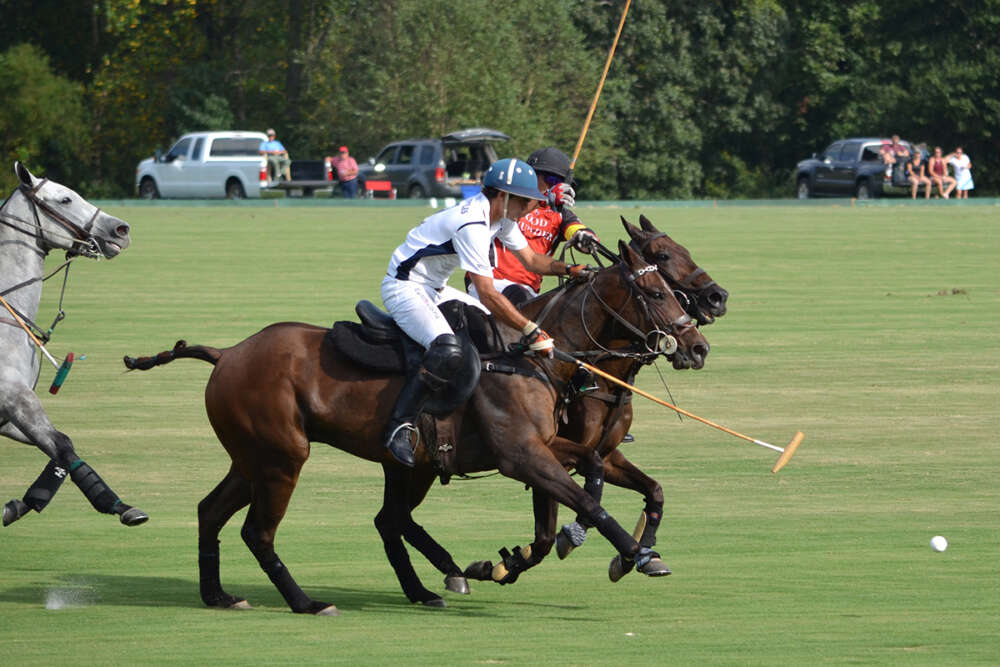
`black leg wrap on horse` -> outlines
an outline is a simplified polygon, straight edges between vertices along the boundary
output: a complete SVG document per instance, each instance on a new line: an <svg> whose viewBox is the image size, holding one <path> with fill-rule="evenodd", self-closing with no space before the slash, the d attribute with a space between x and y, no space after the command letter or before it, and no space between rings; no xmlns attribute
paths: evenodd
<svg viewBox="0 0 1000 667"><path fill-rule="evenodd" d="M661 502L651 501L647 501L645 508L647 522L640 540L640 545L644 547L653 547L656 543L656 533L661 522L663 506Z"/></svg>
<svg viewBox="0 0 1000 667"><path fill-rule="evenodd" d="M625 557L631 559L638 550L639 546L631 535L624 530L616 521L601 508L598 508L598 511L593 514L593 524L604 537Z"/></svg>
<svg viewBox="0 0 1000 667"><path fill-rule="evenodd" d="M50 502L68 475L68 471L54 462L50 461L36 480L29 488L23 498L23 502L29 507L40 513Z"/></svg>
<svg viewBox="0 0 1000 667"><path fill-rule="evenodd" d="M311 606L312 601L301 589L274 550L261 544L256 528L247 521L241 531L241 536L257 560L262 569L281 594L292 610L297 613L308 613L312 611Z"/></svg>
<svg viewBox="0 0 1000 667"><path fill-rule="evenodd" d="M119 498L104 482L102 478L87 464L82 459L78 459L70 465L70 475L73 481L96 510L102 513L114 514L120 502Z"/></svg>
<svg viewBox="0 0 1000 667"><path fill-rule="evenodd" d="M596 503L600 504L602 497L604 485L604 475L603 466L598 470L588 472L584 474L584 490ZM593 523L583 514L579 514L575 520L585 528L589 528L593 527Z"/></svg>
<svg viewBox="0 0 1000 667"><path fill-rule="evenodd" d="M199 549L198 558L200 587L203 599L207 593L214 593L221 590L220 567L220 553L218 540L213 540L214 543L199 544Z"/></svg>

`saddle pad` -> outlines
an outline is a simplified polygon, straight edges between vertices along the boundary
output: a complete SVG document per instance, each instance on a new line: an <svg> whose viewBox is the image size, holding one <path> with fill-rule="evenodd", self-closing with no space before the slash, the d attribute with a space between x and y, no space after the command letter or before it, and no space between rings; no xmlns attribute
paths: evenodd
<svg viewBox="0 0 1000 667"><path fill-rule="evenodd" d="M337 321L327 335L333 345L353 362L359 365L379 372L404 374L406 370L406 358L401 345L397 342L373 342L364 335L365 329L358 323L346 321Z"/></svg>

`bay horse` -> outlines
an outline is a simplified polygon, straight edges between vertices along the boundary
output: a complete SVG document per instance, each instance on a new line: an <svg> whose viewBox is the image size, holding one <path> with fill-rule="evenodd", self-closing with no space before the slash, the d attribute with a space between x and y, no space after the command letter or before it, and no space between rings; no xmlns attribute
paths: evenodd
<svg viewBox="0 0 1000 667"><path fill-rule="evenodd" d="M329 340L327 328L290 322L273 324L232 347L187 346L183 341L155 357L125 358L127 368L144 370L182 358L195 358L215 365L204 396L210 424L233 462L225 477L198 505L201 597L207 606L228 608L249 606L244 599L225 592L220 582L219 531L238 510L250 505L240 535L294 613L337 614L335 606L310 598L297 584L274 550L275 535L313 442L323 442L383 466L385 475L384 504L374 520L389 560L408 600L431 606L445 606L442 597L424 587L411 564L403 539L417 549L443 574L449 591L468 593L467 578L448 553L411 516L439 474L425 440L415 449L416 465L412 470L395 463L383 445L382 430L404 378L363 368L344 356ZM559 360L517 357L508 362L511 367L527 365L518 372L484 372L471 398L452 415L460 424L454 449L454 469L461 473L494 469L533 488L541 499L536 504L536 526L555 523L548 514L551 498L584 516L609 540L623 559L651 577L670 573L656 551L641 546L572 479L548 446L556 435L557 417L577 364ZM563 349L596 349L622 337L622 330L655 348L668 334L676 338L680 355L694 355L708 344L690 321L657 270L627 245L620 243L621 262L582 281L575 281L538 299L555 307L544 328ZM500 325L496 326L504 347L519 343L521 333ZM539 556L550 550L555 540L551 530L536 546Z"/></svg>
<svg viewBox="0 0 1000 667"><path fill-rule="evenodd" d="M637 538L642 546L653 547L656 542L656 533L662 517L664 499L661 485L628 460L618 447L632 423L631 392L598 376L594 391L581 394L567 408L567 423L560 425L560 435L566 437L557 441L558 454L567 466L575 468L584 478L584 487L598 503L606 482L643 494L645 505L637 525ZM656 266L669 285L679 292L688 313L701 325L710 324L726 313L729 293L712 279L710 275L693 260L688 249L657 228L644 215L640 215L641 230L621 217L622 225L631 239L630 246ZM653 359L642 354L618 354L592 360L596 366L631 383L639 369ZM576 521L564 525L556 537L557 554L562 559L583 543L587 530L586 520L579 516ZM613 582L628 573L627 564L616 557L608 571Z"/></svg>
<svg viewBox="0 0 1000 667"><path fill-rule="evenodd" d="M129 225L88 202L71 189L47 179L36 178L22 163L13 165L20 184L0 207L0 293L6 305L0 314L0 434L19 442L38 447L50 461L22 498L7 502L2 511L2 522L5 527L33 510L40 512L48 505L66 477L70 477L98 512L118 515L122 524L135 527L149 519L143 510L124 504L91 467L77 456L71 439L52 425L34 389L40 374L41 356L32 336L46 342L48 335L35 324L41 298L45 257L53 250L66 250L68 256L112 259L130 245Z"/></svg>

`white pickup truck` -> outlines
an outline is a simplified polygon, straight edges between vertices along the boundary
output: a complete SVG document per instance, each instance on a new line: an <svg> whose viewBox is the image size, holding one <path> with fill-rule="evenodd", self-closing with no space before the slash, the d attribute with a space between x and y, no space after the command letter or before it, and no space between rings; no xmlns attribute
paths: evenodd
<svg viewBox="0 0 1000 667"><path fill-rule="evenodd" d="M259 132L217 131L191 133L181 137L167 153L143 160L137 167L135 184L139 196L146 199L167 198L258 198L266 190L283 190L290 196L311 196L317 190L331 190L334 183L331 164L326 160L293 160L290 169L292 180L268 181L265 158L258 152L261 142L266 140L266 135Z"/></svg>
<svg viewBox="0 0 1000 667"><path fill-rule="evenodd" d="M231 198L260 197L262 189L268 188L266 160L259 152L260 144L268 138L260 132L222 131L218 132L200 132L183 135L167 153L146 159L139 163L136 172L136 186L139 196L146 199L167 198Z"/></svg>

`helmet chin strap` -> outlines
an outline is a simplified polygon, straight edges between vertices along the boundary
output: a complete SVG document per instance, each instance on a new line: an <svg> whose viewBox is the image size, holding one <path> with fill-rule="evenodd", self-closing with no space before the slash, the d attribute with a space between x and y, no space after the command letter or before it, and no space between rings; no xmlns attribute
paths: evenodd
<svg viewBox="0 0 1000 667"><path fill-rule="evenodd" d="M503 214L502 219L509 219L508 213L508 209L509 199L510 194L504 191L504 201Z"/></svg>

